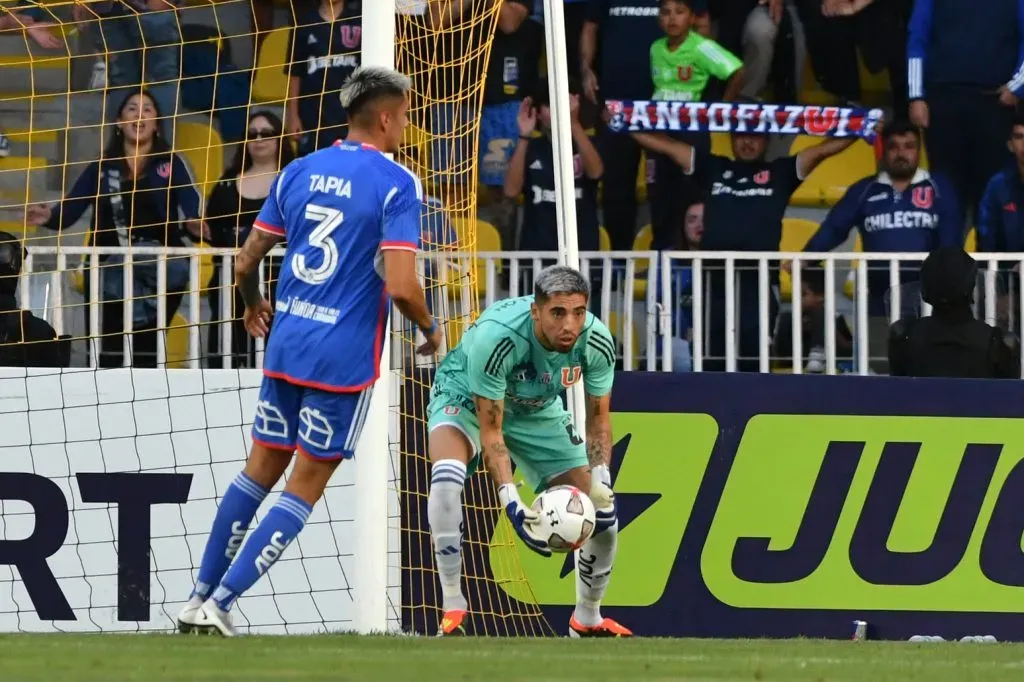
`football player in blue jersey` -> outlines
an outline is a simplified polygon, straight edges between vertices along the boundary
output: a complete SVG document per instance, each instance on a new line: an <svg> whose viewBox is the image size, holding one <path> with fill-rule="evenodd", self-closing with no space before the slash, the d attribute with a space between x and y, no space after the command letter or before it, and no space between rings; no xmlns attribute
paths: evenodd
<svg viewBox="0 0 1024 682"><path fill-rule="evenodd" d="M246 242L235 260L236 284L245 302L244 326L254 337L266 336L272 315L274 332L267 345L263 379L255 414L249 459L220 502L192 594L178 617L179 631L196 629L233 636L231 606L274 564L302 529L340 461L354 456L381 361L382 343L391 302L427 337L419 352L431 355L440 344L440 332L427 307L415 267L420 235L422 187L413 173L384 154L397 151L408 120L410 79L388 68L364 67L355 71L340 93L351 125L347 139L288 164L279 174ZM288 242L274 310L259 291L258 263L283 239ZM282 493L242 547L242 542L259 505L284 472L296 450L300 455Z"/></svg>

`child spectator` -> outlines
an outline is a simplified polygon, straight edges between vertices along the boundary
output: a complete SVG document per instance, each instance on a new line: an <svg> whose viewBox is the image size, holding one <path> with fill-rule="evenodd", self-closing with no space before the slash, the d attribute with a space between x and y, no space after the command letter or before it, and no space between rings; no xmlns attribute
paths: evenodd
<svg viewBox="0 0 1024 682"><path fill-rule="evenodd" d="M650 45L650 69L654 88L653 99L661 101L700 101L711 78L727 81L725 100L735 99L742 87L743 67L741 60L714 41L692 30L697 12L704 10L703 0L660 0L659 24L665 35ZM680 167L670 158L662 154L649 153L653 163L653 183L649 186L654 248L663 248L677 225L681 224L685 207L683 199L692 194L690 183ZM705 133L681 133L672 136L704 152L710 151L710 135Z"/></svg>
<svg viewBox="0 0 1024 682"><path fill-rule="evenodd" d="M298 139L300 156L325 147L346 136L347 119L339 97L341 87L354 70L360 65L361 49L360 3L356 0L321 0L315 9L311 8L298 16L292 35L291 61L285 67L289 77L288 101L285 119L285 129L288 134Z"/></svg>
<svg viewBox="0 0 1024 682"><path fill-rule="evenodd" d="M699 101L711 77L715 77L728 82L724 98L727 102L736 98L742 85L742 61L711 39L707 38L692 30L696 16L694 5L700 0L662 0L659 13L659 24L665 35L651 44L650 49L651 72L654 88L653 99L665 101Z"/></svg>

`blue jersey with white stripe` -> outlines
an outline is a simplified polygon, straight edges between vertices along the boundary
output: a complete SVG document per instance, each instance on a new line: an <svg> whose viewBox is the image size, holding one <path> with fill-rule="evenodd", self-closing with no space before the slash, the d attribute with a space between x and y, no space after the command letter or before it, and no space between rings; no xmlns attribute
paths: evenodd
<svg viewBox="0 0 1024 682"><path fill-rule="evenodd" d="M253 227L286 238L287 249L277 288L276 308L264 363L264 374L296 384L333 392L357 392L372 384L378 377L384 330L389 302L383 282L382 251L386 249L416 250L419 242L422 199L421 182L407 169L368 145L341 142L292 162L279 174Z"/></svg>

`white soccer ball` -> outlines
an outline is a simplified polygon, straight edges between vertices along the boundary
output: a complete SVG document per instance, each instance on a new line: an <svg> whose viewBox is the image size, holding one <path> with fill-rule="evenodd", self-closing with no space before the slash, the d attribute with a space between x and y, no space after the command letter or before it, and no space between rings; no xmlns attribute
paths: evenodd
<svg viewBox="0 0 1024 682"><path fill-rule="evenodd" d="M580 548L592 535L596 526L595 508L589 496L574 486L563 485L550 488L539 494L532 505L532 509L538 513L540 518L531 528L539 536L546 539L552 552L567 553Z"/></svg>

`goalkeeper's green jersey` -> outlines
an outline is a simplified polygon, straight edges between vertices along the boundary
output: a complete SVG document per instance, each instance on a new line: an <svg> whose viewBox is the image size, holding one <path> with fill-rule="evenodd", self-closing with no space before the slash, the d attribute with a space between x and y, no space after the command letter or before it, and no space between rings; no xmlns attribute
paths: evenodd
<svg viewBox="0 0 1024 682"><path fill-rule="evenodd" d="M669 48L667 38L662 38L652 43L650 50L650 60L654 92L653 99L660 101L699 101L711 76L725 80L742 67L741 60L713 40L704 37L691 30L684 42L673 50Z"/></svg>
<svg viewBox="0 0 1024 682"><path fill-rule="evenodd" d="M530 310L534 299L533 295L499 301L488 307L441 362L434 378L434 393L454 394L468 399L477 396L493 400L504 399L506 411L511 414L531 414L554 404L567 389L582 378L586 394L600 397L610 391L613 383L616 348L608 328L589 311L583 330L569 353L546 350L536 338Z"/></svg>

